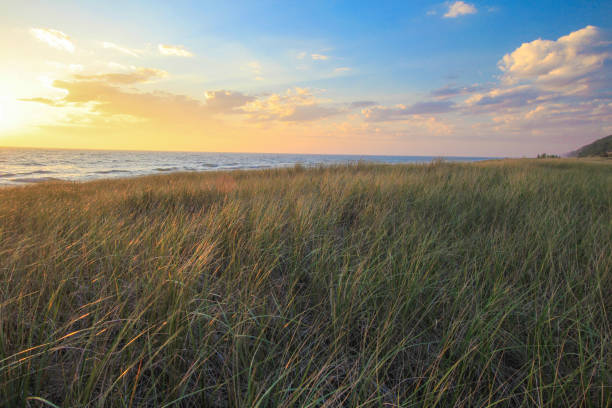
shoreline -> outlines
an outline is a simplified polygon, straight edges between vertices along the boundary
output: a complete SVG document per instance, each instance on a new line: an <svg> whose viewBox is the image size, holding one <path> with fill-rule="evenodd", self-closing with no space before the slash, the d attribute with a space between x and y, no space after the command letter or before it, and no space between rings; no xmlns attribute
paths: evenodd
<svg viewBox="0 0 612 408"><path fill-rule="evenodd" d="M0 189L16 187L23 187L48 184L75 183L81 184L90 182L135 179L152 176L157 176L181 174L199 174L218 173L242 171L259 171L283 169L302 166L306 168L347 166L354 165L361 162L366 165L384 165L397 166L428 165L439 159L444 163L463 164L476 164L499 163L528 162L535 161L540 162L549 161L552 163L567 163L565 162L611 164L612 158L592 157L587 157L581 158L573 157L551 158L542 159L532 158L479 158L475 160L454 161L440 156L429 161L417 162L390 163L378 162L371 162L359 160L351 162L340 163L318 164L304 165L300 163L289 164L280 166L258 166L231 168L211 168L195 170L164 170L154 169L156 172L110 177L101 176L96 178L74 179L64 179L52 177L39 178L31 178L24 182L20 182L12 184L7 184L0 183ZM124 173L127 171L121 170L108 170L100 173L110 174L113 173Z"/></svg>
<svg viewBox="0 0 612 408"><path fill-rule="evenodd" d="M377 164L401 164L430 163L437 160L455 163L463 163L493 160L503 160L503 158L473 157L456 157L452 156L444 157L422 156L388 156L388 162L380 156L351 156L321 155L317 156L309 155L288 155L293 161L289 162L267 163L261 163L261 160L271 160L270 157L254 154L248 157L254 161L250 163L238 163L239 159L229 156L236 162L224 163L211 163L201 162L206 158L201 158L199 163L188 166L168 163L158 166L154 164L149 168L130 169L114 167L92 168L81 166L81 169L75 168L77 161L73 158L69 159L75 161L70 171L70 178L66 178L61 174L61 169L57 170L52 167L41 164L33 168L30 163L28 168L12 166L0 166L0 187L9 186L16 186L49 182L84 182L96 180L109 180L120 178L186 172L199 172L249 170L283 168L297 166L312 167L334 165L348 165L359 162ZM328 157L328 162L316 161L313 157ZM42 177L32 177L39 173ZM73 175L80 171L82 175ZM303 161L299 161L299 157L303 157ZM368 161L367 157L374 158ZM244 156L238 157L244 160Z"/></svg>

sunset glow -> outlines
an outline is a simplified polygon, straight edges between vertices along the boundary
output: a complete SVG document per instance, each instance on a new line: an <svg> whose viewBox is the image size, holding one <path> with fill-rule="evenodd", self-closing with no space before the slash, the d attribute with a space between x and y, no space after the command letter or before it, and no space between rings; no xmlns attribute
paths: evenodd
<svg viewBox="0 0 612 408"><path fill-rule="evenodd" d="M132 2L120 11L115 4L59 2L32 4L4 2L0 28L0 45L2 93L0 97L0 146L196 151L522 156L540 152L563 153L612 132L611 44L610 3L578 8L571 1L529 8L529 2L492 4L477 2L403 2L364 6L351 2L314 2L286 5L266 1L220 5L216 2L171 3L165 2Z"/></svg>
<svg viewBox="0 0 612 408"><path fill-rule="evenodd" d="M82 1L0 0L0 407L8 407L611 407L612 211L612 1L490 0L176 0Z"/></svg>

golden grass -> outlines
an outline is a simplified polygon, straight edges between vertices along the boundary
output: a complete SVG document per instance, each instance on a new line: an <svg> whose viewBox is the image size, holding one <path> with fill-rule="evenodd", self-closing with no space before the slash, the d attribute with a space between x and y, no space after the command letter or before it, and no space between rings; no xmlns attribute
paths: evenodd
<svg viewBox="0 0 612 408"><path fill-rule="evenodd" d="M310 169L301 168L219 173L188 173L85 183L56 183L0 190L0 405L9 406L336 406L550 406L610 406L612 378L610 312L612 305L612 165L572 160L513 160L482 163L391 166L363 164Z"/></svg>

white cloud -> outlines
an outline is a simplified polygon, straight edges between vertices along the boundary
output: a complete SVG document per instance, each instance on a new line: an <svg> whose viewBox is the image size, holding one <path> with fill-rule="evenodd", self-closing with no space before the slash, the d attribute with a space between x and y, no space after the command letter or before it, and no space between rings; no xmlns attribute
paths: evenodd
<svg viewBox="0 0 612 408"><path fill-rule="evenodd" d="M440 117L446 115L452 134L464 135L466 139L496 134L519 147L511 147L516 152L527 152L535 146L555 146L555 153L567 152L591 138L609 133L612 121L612 96L609 86L612 81L612 43L603 30L588 26L554 40L536 40L521 45L504 56L499 65L502 80L491 83L464 85L453 84L433 91L429 94L434 100L417 102L411 105L364 105L361 111L364 122L384 128L416 127L416 123L432 134L445 134L443 125L437 128Z"/></svg>
<svg viewBox="0 0 612 408"><path fill-rule="evenodd" d="M254 80L259 81L263 81L264 79L262 76L262 66L260 62L256 61L251 61L247 63L241 68L244 72L245 71L249 72L255 76Z"/></svg>
<svg viewBox="0 0 612 408"><path fill-rule="evenodd" d="M463 15L474 14L478 11L473 4L466 3L462 1L456 1L450 5L448 11L444 15L445 18L455 18Z"/></svg>
<svg viewBox="0 0 612 408"><path fill-rule="evenodd" d="M79 72L84 70L84 66L80 64L66 64L55 61L46 61L46 64L56 69L65 71L67 70L74 73L75 72Z"/></svg>
<svg viewBox="0 0 612 408"><path fill-rule="evenodd" d="M337 67L339 68L335 68L334 71L336 73L341 73L348 72L352 70L350 67Z"/></svg>
<svg viewBox="0 0 612 408"><path fill-rule="evenodd" d="M180 45L175 45L159 44L158 47L159 52L163 55L170 56L189 57L193 57L194 54L187 50L184 46Z"/></svg>
<svg viewBox="0 0 612 408"><path fill-rule="evenodd" d="M546 146L555 146L555 153L562 153L571 150L593 138L608 134L612 120L612 94L608 91L612 78L612 70L609 63L612 59L612 43L603 31L593 26L587 26L555 40L538 39L524 44L504 56L498 65L502 72L501 81L497 86L475 90L462 102L457 105L460 113L474 115L487 115L488 119L475 124L480 132L507 135L510 141L522 139L527 145L532 138L534 144L541 143Z"/></svg>
<svg viewBox="0 0 612 408"><path fill-rule="evenodd" d="M84 66L80 64L69 64L69 66L68 67L71 72L79 72L84 70Z"/></svg>
<svg viewBox="0 0 612 408"><path fill-rule="evenodd" d="M120 52L124 54L136 57L140 57L136 50L134 50L123 47L111 42L103 42L102 44L105 49L112 49Z"/></svg>
<svg viewBox="0 0 612 408"><path fill-rule="evenodd" d="M47 75L41 75L37 77L37 79L44 87L49 89L53 89L53 82L55 79Z"/></svg>
<svg viewBox="0 0 612 408"><path fill-rule="evenodd" d="M612 43L605 38L600 30L593 26L589 26L554 40L538 39L524 44L504 56L497 65L502 72L501 83L494 87L479 89L472 87L475 91L464 101L464 105L473 112L519 112L529 108L533 112L544 103L556 103L577 104L598 99L609 100L608 85L612 79L612 70L606 62L612 60Z"/></svg>
<svg viewBox="0 0 612 408"><path fill-rule="evenodd" d="M130 71L134 69L136 67L130 66L126 66L122 64L115 62L111 61L106 64L106 66L109 68L116 71Z"/></svg>
<svg viewBox="0 0 612 408"><path fill-rule="evenodd" d="M314 60L327 60L329 57L325 55L319 54L311 54L311 58Z"/></svg>
<svg viewBox="0 0 612 408"><path fill-rule="evenodd" d="M46 43L50 46L59 50L66 51L72 53L75 51L75 47L73 43L68 35L58 30L43 28L31 28L30 30L31 34L35 36L39 40Z"/></svg>
<svg viewBox="0 0 612 408"><path fill-rule="evenodd" d="M254 72L254 73L259 74L261 73L262 68L261 64L257 61L252 61L246 64L248 68Z"/></svg>
<svg viewBox="0 0 612 408"><path fill-rule="evenodd" d="M579 82L604 70L604 62L612 58L612 48L609 42L603 40L600 30L592 25L561 37L556 41L539 39L523 44L511 53L506 55L499 61L498 66L503 73L503 81L508 84L512 84L523 81L532 81L539 84L557 88L570 86L575 87Z"/></svg>

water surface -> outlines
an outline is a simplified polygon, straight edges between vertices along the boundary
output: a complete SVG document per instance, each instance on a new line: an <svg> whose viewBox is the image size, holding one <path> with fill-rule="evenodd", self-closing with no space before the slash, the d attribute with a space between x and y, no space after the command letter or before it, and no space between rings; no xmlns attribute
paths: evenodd
<svg viewBox="0 0 612 408"><path fill-rule="evenodd" d="M429 162L436 157L430 156L388 156L342 155L278 154L243 153L210 153L121 151L79 150L4 148L0 148L0 185L16 185L54 180L85 181L104 178L129 177L142 175L181 171L202 171L267 168L293 166L298 163L307 166L347 163L362 160L371 162L390 163L418 163ZM449 157L443 158L450 161L475 161L489 159L484 157Z"/></svg>

